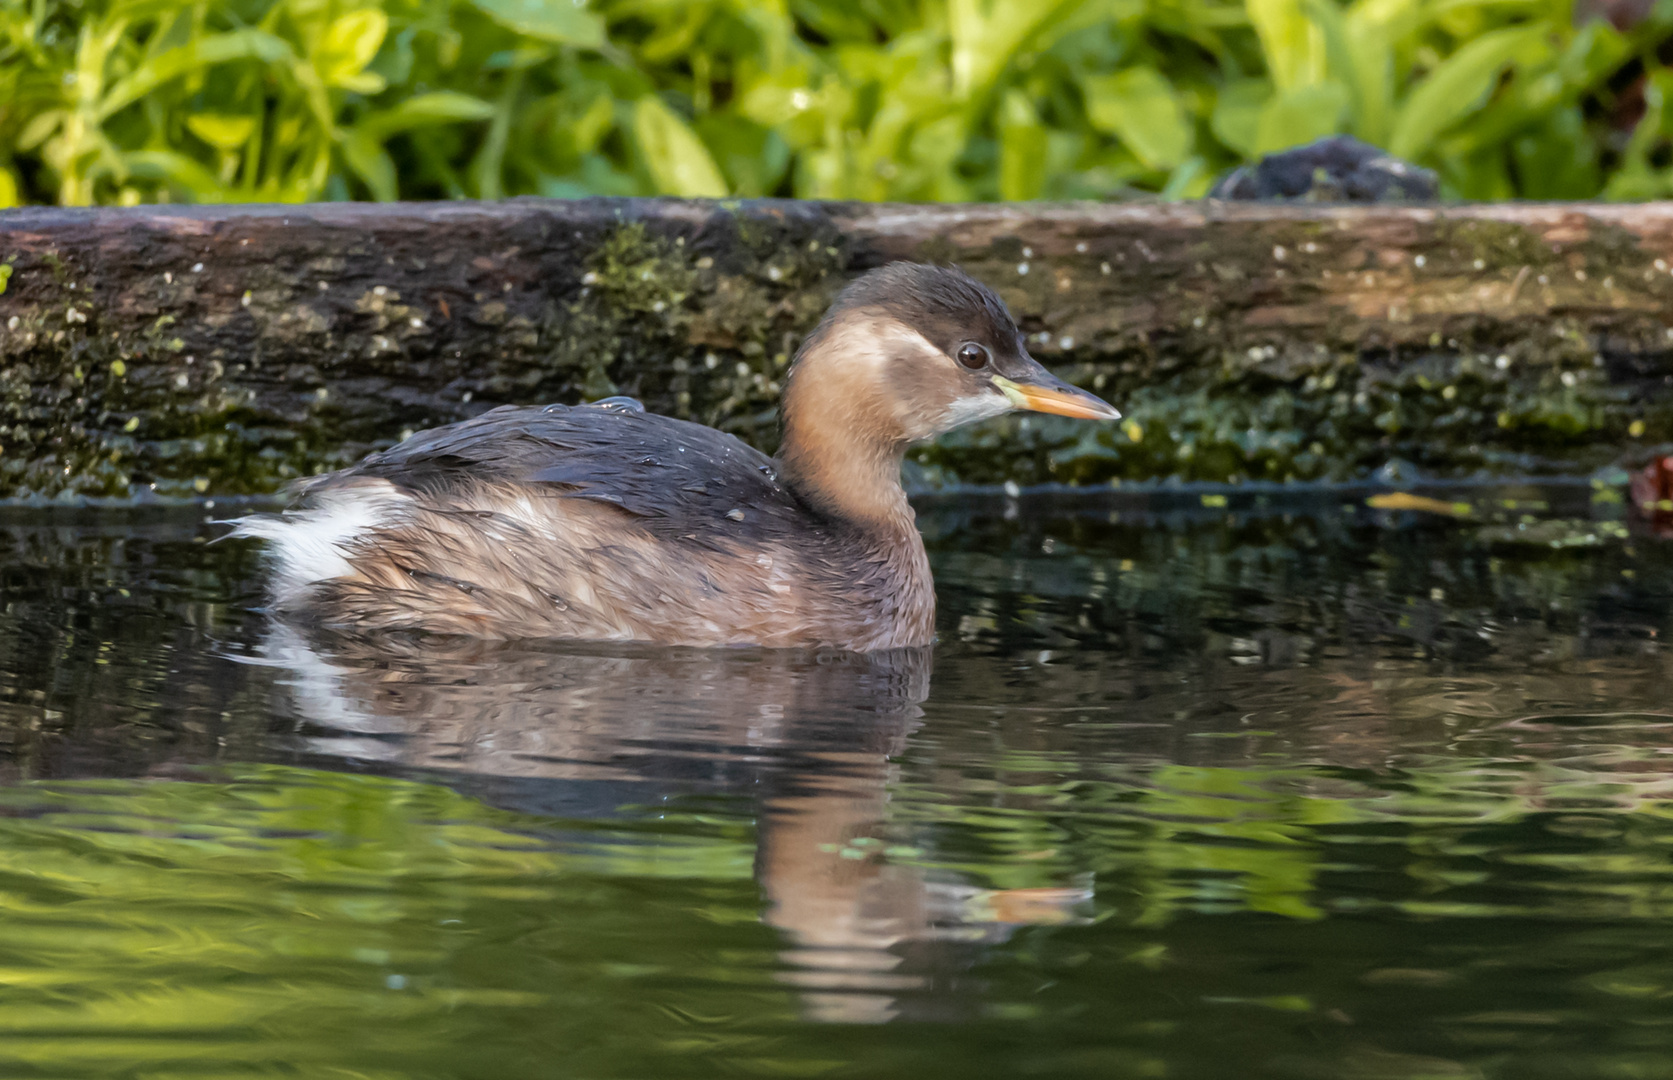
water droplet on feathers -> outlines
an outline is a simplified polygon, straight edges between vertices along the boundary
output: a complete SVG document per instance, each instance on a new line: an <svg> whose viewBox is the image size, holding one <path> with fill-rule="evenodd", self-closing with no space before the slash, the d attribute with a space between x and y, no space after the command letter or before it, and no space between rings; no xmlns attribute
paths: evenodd
<svg viewBox="0 0 1673 1080"><path fill-rule="evenodd" d="M603 409L614 412L642 414L646 411L644 405L638 400L631 397L618 395L604 398L590 403L587 407Z"/></svg>

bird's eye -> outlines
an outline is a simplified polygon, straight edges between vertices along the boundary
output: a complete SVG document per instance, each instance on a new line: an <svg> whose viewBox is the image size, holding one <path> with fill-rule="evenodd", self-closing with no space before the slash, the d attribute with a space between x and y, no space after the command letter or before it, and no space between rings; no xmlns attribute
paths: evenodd
<svg viewBox="0 0 1673 1080"><path fill-rule="evenodd" d="M960 347L956 355L958 362L967 369L976 370L983 368L988 364L991 358L989 350L983 345L973 342L967 342Z"/></svg>

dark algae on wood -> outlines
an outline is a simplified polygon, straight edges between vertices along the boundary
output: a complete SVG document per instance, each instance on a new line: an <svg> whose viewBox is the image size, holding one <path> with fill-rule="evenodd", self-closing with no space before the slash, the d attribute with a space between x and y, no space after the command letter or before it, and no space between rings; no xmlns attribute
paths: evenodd
<svg viewBox="0 0 1673 1080"><path fill-rule="evenodd" d="M787 355L839 282L838 238L828 220L787 206L741 216L712 206L544 202L151 211L27 211L0 216L0 257L15 269L0 303L0 494L127 495L131 485L162 494L269 491L288 479L350 462L410 430L467 417L503 402L566 401L620 392L641 395L656 408L728 422L748 437L761 438Z"/></svg>
<svg viewBox="0 0 1673 1080"><path fill-rule="evenodd" d="M1105 426L1015 417L965 431L916 454L921 479L1049 481L1352 479L1397 459L1436 476L1578 472L1647 455L1673 437L1673 205L1274 206L1221 203L930 206L590 199L396 205L30 210L0 212L0 496L42 499L270 492L291 478L344 464L413 430L474 415L492 406L634 394L651 409L718 425L770 451L776 432L775 398L794 348L847 277L892 259L955 261L1002 292L1042 360L1121 406L1127 421Z"/></svg>

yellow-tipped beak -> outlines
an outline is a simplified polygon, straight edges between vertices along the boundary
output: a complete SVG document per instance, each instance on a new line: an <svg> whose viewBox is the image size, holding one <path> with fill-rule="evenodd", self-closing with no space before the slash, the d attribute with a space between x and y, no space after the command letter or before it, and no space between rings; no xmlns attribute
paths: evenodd
<svg viewBox="0 0 1673 1080"><path fill-rule="evenodd" d="M1019 383L994 374L991 378L992 383L1015 406L1020 409L1086 419L1117 420L1121 418L1120 412L1098 397L1042 372L1045 377L1039 382Z"/></svg>

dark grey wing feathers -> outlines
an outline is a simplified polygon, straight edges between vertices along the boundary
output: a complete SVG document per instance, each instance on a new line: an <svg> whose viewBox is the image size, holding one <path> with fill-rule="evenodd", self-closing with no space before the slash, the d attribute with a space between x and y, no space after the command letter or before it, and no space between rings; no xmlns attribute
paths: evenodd
<svg viewBox="0 0 1673 1080"><path fill-rule="evenodd" d="M721 524L727 534L746 535L808 528L809 512L777 482L771 459L730 435L705 426L627 408L571 407L520 408L507 406L458 424L421 432L338 475L375 476L420 495L445 495L484 483L528 485L550 496L608 503L636 517L653 534L699 539Z"/></svg>

